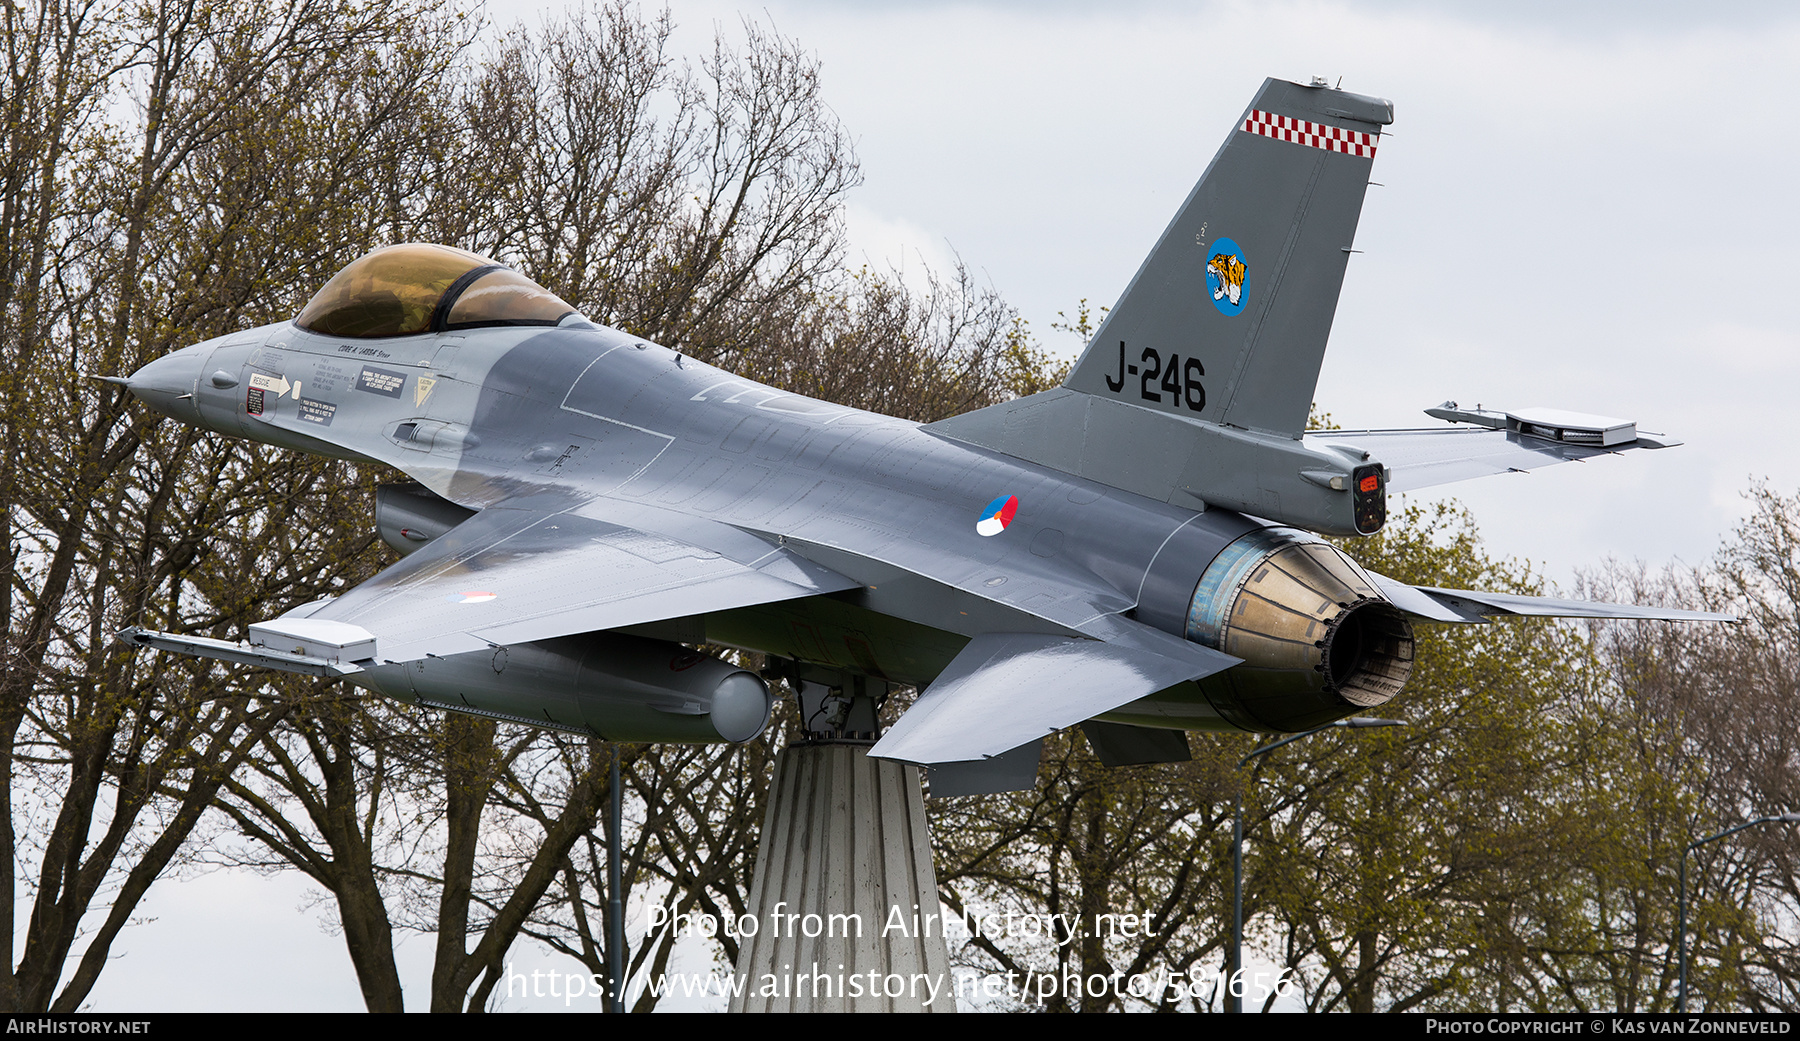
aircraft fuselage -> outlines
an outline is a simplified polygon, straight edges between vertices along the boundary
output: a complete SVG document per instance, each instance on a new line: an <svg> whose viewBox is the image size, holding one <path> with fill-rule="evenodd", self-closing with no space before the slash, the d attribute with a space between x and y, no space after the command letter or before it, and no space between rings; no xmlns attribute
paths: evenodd
<svg viewBox="0 0 1800 1041"><path fill-rule="evenodd" d="M603 498L640 508L723 522L762 536L856 580L861 588L829 597L740 609L654 629L909 684L927 684L971 636L996 631L1080 635L1082 624L1136 604L1153 562L1179 529L1203 529L1202 543L1213 551L1255 526L1234 512L1186 510L928 433L913 423L775 390L624 333L574 319L555 329L484 329L373 340L333 339L283 323L194 345L154 363L134 377L134 392L181 419L269 444L394 466L452 503L478 510L500 501L546 508ZM1180 727L1228 726L1189 683L1173 704L1128 706L1114 717ZM1016 497L1016 509L992 536L978 530L985 506ZM1211 554L1178 570L1200 574Z"/></svg>

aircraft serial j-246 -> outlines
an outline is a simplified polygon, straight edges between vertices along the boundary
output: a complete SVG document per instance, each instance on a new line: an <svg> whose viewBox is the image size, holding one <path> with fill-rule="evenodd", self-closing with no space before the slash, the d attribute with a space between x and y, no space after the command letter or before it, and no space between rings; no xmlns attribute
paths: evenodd
<svg viewBox="0 0 1800 1041"><path fill-rule="evenodd" d="M701 642L760 651L800 692L806 728L877 736L868 701L901 684L923 691L870 754L932 767L934 794L1029 787L1044 735L1081 723L1101 759L1114 764L1186 759L1185 729L1299 732L1385 703L1401 691L1413 664L1414 623L1472 623L1498 615L1715 619L1717 615L1413 586L1367 571L1317 535L1368 536L1383 527L1388 492L1673 442L1623 421L1557 410L1427 409L1453 425L1426 430L1304 431L1388 102L1332 89L1266 81L1061 387L923 426L774 390L582 317L572 306L503 264L447 246L400 244L365 255L331 278L295 320L188 346L118 381L148 405L186 423L301 451L388 465L413 479L378 491L378 528L403 559L361 586L251 626L244 642L130 629L140 645L346 680L404 701L628 741L747 741L767 726L772 698L764 677L684 647Z"/></svg>

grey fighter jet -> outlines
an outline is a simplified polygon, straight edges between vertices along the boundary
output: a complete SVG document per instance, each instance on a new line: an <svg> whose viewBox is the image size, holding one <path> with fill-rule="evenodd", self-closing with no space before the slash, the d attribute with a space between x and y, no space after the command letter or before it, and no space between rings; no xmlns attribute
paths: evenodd
<svg viewBox="0 0 1800 1041"><path fill-rule="evenodd" d="M119 380L144 403L184 423L297 450L393 467L413 480L379 490L378 527L403 559L361 586L252 626L242 642L130 629L139 645L345 680L407 702L628 741L747 741L767 726L772 699L764 677L684 646L703 642L759 651L801 690L807 728L879 736L870 754L932 767L934 793L1004 790L1031 784L1043 736L1078 723L1109 764L1185 759L1185 729L1296 732L1384 704L1401 691L1412 667L1415 623L1473 623L1504 615L1684 619L1724 616L1408 585L1364 569L1318 535L1369 536L1384 525L1388 492L1674 442L1621 420L1548 409L1427 409L1454 424L1427 430L1304 431L1367 183L1391 103L1328 88L1269 80L1262 87L1061 388L923 426L774 390L582 317L575 308L505 265L455 248L417 244L381 248L342 269L293 321L194 344ZM882 737L865 705L898 684L923 694Z"/></svg>

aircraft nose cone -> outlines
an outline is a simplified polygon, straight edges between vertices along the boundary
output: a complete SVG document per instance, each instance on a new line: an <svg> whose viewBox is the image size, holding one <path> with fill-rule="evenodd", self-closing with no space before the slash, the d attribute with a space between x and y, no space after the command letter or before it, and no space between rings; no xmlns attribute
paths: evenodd
<svg viewBox="0 0 1800 1041"><path fill-rule="evenodd" d="M183 423L200 424L200 414L194 396L203 358L191 348L185 348L148 363L131 375L126 384L127 390L148 406Z"/></svg>

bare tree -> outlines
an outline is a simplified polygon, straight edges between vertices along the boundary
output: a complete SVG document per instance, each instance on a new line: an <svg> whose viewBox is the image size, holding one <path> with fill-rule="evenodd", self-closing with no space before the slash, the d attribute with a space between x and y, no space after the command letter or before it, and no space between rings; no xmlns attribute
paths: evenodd
<svg viewBox="0 0 1800 1041"><path fill-rule="evenodd" d="M980 972L1006 973L1028 998L1049 1011L1176 1010L1197 1008L1196 993L1212 994L1206 962L1224 947L1229 931L1229 889L1217 885L1230 871L1232 742L1200 738L1193 763L1113 769L1103 767L1073 733L1049 743L1036 790L1005 796L933 800L933 829L941 897L952 910L977 924L959 960ZM1007 928L1005 914L1048 916Z"/></svg>
<svg viewBox="0 0 1800 1041"><path fill-rule="evenodd" d="M981 287L960 260L952 273L925 272L920 289L911 288L897 273L879 274L866 268L850 274L830 293L798 300L793 322L737 361L740 371L763 382L814 397L926 423L1058 385L1064 372L1033 340L1016 311L991 287Z"/></svg>
<svg viewBox="0 0 1800 1041"><path fill-rule="evenodd" d="M170 348L264 320L267 258L294 255L305 239L292 222L233 220L253 212L266 219L268 178L219 178L218 159L260 128L292 119L343 61L395 40L396 26L430 14L402 4L228 7L177 2L119 5L46 2L6 6L5 147L0 337L7 396L0 488L7 510L7 668L0 686L0 747L8 762L5 849L22 874L6 873L8 972L0 982L0 1007L17 1010L78 1008L149 885L173 862L218 787L285 710L256 689L207 666L138 658L112 645L111 633L132 620L228 629L244 621L245 592L281 600L319 586L317 567L281 554L283 540L232 541L263 524L318 534L313 550L337 551L314 498L352 479L343 468L212 445L130 408L122 391L85 380L83 374L125 372ZM210 582L209 567L235 556L242 567L225 584Z"/></svg>
<svg viewBox="0 0 1800 1041"><path fill-rule="evenodd" d="M535 31L509 32L460 92L461 132L438 147L446 152L420 233L506 258L583 309L588 316L731 368L777 339L810 299L839 280L843 195L861 180L848 136L822 98L817 60L774 31L746 21L734 45L722 30L697 70L668 56L669 15L644 19L624 0L612 0Z"/></svg>
<svg viewBox="0 0 1800 1041"><path fill-rule="evenodd" d="M1701 602L1741 617L1735 626L1692 627L1648 622L1596 626L1594 645L1615 683L1617 710L1633 727L1641 755L1654 755L1681 786L1682 814L1661 824L1655 887L1668 892L1684 845L1757 817L1793 811L1800 796L1800 712L1795 681L1800 659L1800 501L1756 484L1747 494L1752 512L1707 568L1656 573L1616 564L1587 580L1592 595L1685 605ZM1754 829L1695 849L1689 859L1690 936L1689 1008L1791 1010L1800 1006L1795 926L1800 897L1791 825ZM1672 911L1654 895L1638 904L1661 912L1632 948L1640 961L1658 966L1672 1005L1675 943Z"/></svg>
<svg viewBox="0 0 1800 1041"><path fill-rule="evenodd" d="M373 172L379 190L349 208L368 225L362 242L385 236L445 238L513 260L599 317L702 353L717 336L756 342L759 329L782 329L836 273L841 195L857 176L845 137L818 96L816 63L781 37L747 25L741 50L718 43L697 74L675 71L664 56L668 20L642 21L624 4L612 4L536 34L513 32L463 81L444 84L459 118L412 142L440 158L418 164L396 158ZM440 1010L482 1009L501 977L504 955L529 920L534 934L592 964L598 957L591 912L604 904L594 820L608 792L601 773L615 750L596 742L382 707L363 698L285 684L293 713L259 742L249 771L230 781L219 803L239 829L269 853L258 866L284 864L305 872L330 892L370 1009L399 1009L405 1004L391 953L396 929L434 933L438 943L429 1005ZM634 837L633 879L661 880L688 901L743 903L764 758L747 767L739 750L629 749L626 777L653 813ZM312 217L355 244L354 219L318 213ZM782 347L775 344L722 357L740 362ZM669 948L649 945L638 959L666 960ZM378 562L366 555L346 569L347 578Z"/></svg>

